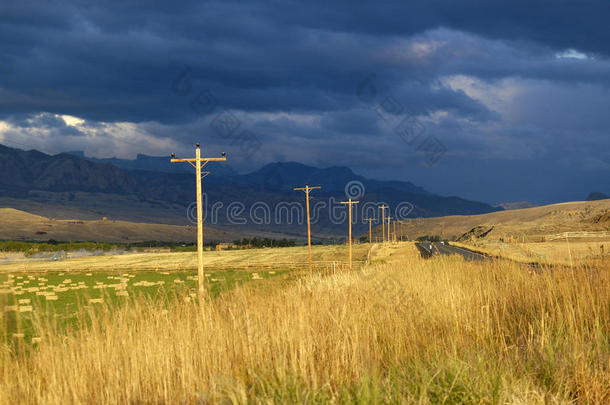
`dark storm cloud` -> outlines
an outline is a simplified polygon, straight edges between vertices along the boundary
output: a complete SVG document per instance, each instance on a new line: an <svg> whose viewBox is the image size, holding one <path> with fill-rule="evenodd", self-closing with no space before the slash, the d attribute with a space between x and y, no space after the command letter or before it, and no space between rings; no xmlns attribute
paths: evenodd
<svg viewBox="0 0 610 405"><path fill-rule="evenodd" d="M137 123L155 139L171 138L188 145L203 136L212 149L231 146L231 142L215 134L209 123L223 109L233 110L243 127L256 133L267 146L249 161L258 164L280 157L324 165L332 163L351 165L358 162L364 170L374 170L381 163L412 161L416 155L375 112L376 105L391 96L405 111L424 120L427 133L436 135L447 147L452 172L459 176L457 162L481 166L486 157L501 167L501 159L538 159L543 164L559 164L566 159L544 159L561 154L579 157L583 167L610 166L600 152L608 149L607 90L610 80L610 32L606 29L610 3L602 1L583 2L559 0L554 2L457 0L358 2L352 0L328 2L268 1L169 2L105 1L23 1L0 4L0 118L12 125L14 136L30 136L38 127L50 141L53 136L76 137L82 133L53 114L67 114L88 120L83 128L100 134L117 122ZM199 113L189 105L197 94L208 89L219 103L213 111ZM375 73L376 100L367 105L356 94L360 82ZM188 90L185 95L172 90L172 82L188 67ZM412 173L442 184L442 176L413 169ZM573 48L572 57L558 57ZM474 80L473 89L462 76ZM587 139L578 140L580 128Z"/></svg>
<svg viewBox="0 0 610 405"><path fill-rule="evenodd" d="M610 33L605 29L610 11L610 3L603 0L579 1L566 0L546 1L516 0L437 0L415 1L357 2L347 0L331 2L316 2L320 7L307 7L295 1L289 4L294 13L286 13L291 23L312 25L322 29L367 33L373 35L409 35L440 26L470 32L497 39L522 40L538 42L560 49L575 48L592 53L610 54ZM280 7L275 15L279 17L284 11Z"/></svg>
<svg viewBox="0 0 610 405"><path fill-rule="evenodd" d="M34 99L15 96L3 113L52 110L97 120L108 120L180 122L192 118L192 112L177 103L168 90L171 80L186 66L191 66L194 87L213 89L226 107L254 111L321 111L350 108L355 83L371 71L380 71L393 86L413 80L423 82L416 99L428 109L436 109L434 94L425 94L425 85L445 70L493 77L513 74L545 76L578 76L579 67L553 65L553 61L537 61L521 67L506 54L506 59L455 58L449 46L425 64L414 61L403 63L374 54L381 48L402 46L398 39L442 26L509 40L520 39L557 47L572 47L604 54L607 33L598 16L602 2L591 4L585 8L573 2L543 9L528 2L430 1L416 4L405 2L371 3L337 2L315 4L298 2L157 2L144 8L139 2L86 2L17 2L0 6L0 48L5 66L12 70L2 78L6 88L16 94L32 95L32 85L54 90L60 94L39 95ZM571 28L584 17L590 18L584 30L597 29L596 36L582 46L583 33ZM464 107L463 100L449 94L443 103L457 110ZM607 70L596 73L603 80L608 79Z"/></svg>

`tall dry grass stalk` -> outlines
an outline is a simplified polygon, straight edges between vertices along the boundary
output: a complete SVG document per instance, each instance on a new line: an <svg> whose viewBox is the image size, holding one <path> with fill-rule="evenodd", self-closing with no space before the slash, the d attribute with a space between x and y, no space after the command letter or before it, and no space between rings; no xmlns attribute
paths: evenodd
<svg viewBox="0 0 610 405"><path fill-rule="evenodd" d="M137 298L132 305L95 314L92 325L68 332L55 330L48 321L39 323L42 342L28 354L19 356L3 351L0 384L0 398L7 403L195 403L228 401L238 403L259 401L269 403L303 402L420 403L547 403L573 401L581 403L607 403L610 399L610 269L559 271L532 274L519 265L503 263L472 264L453 257L425 261L408 254L396 261L371 267L363 272L308 279L271 292L241 287L201 307L178 300L168 304Z"/></svg>

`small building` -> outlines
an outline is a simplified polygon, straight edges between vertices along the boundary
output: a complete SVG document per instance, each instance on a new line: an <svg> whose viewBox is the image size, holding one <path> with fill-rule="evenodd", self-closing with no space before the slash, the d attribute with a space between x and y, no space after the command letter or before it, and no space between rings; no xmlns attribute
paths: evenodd
<svg viewBox="0 0 610 405"><path fill-rule="evenodd" d="M226 243L218 243L216 246L215 250L218 251L226 250L232 248L233 246L232 244Z"/></svg>

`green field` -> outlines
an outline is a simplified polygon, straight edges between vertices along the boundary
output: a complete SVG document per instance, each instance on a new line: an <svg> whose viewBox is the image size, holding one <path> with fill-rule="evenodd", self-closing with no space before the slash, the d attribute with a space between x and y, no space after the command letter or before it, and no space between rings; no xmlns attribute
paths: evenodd
<svg viewBox="0 0 610 405"><path fill-rule="evenodd" d="M192 272L138 272L124 273L110 272L25 274L19 273L4 275L0 281L0 299L2 303L5 321L4 339L24 339L28 341L36 337L34 324L36 319L42 317L52 317L62 327L76 322L79 314L96 307L122 305L137 297L147 297L159 300L183 299L187 301L196 299L197 281L196 273ZM210 294L216 296L238 284L261 281L273 278L285 281L287 270L248 271L236 269L210 272L206 272L206 280Z"/></svg>
<svg viewBox="0 0 610 405"><path fill-rule="evenodd" d="M61 330L70 325L75 326L88 311L124 305L134 299L147 298L157 301L195 300L197 288L196 254L192 252L166 253L138 253L102 256L91 256L55 261L43 261L30 259L0 266L0 340L11 342L20 341L31 342L37 339L36 322L52 319ZM307 247L298 247L205 252L204 256L206 285L211 298L240 284L249 283L282 283L296 279L307 271ZM345 245L313 246L314 270L332 269L332 260L339 264L347 258ZM354 250L354 261L365 260L369 245L358 245Z"/></svg>

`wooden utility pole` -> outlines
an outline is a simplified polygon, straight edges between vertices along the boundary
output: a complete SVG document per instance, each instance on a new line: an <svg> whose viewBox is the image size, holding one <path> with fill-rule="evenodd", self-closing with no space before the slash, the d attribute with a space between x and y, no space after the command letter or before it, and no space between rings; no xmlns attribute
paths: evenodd
<svg viewBox="0 0 610 405"><path fill-rule="evenodd" d="M200 143L196 144L195 158L185 159L179 159L175 158L175 154L172 153L170 162L174 163L181 162L187 162L196 168L196 188L197 210L197 241L198 263L198 290L200 302L203 302L205 294L203 256L203 218L202 195L202 177L210 173L202 174L202 169L209 161L226 161L226 155L223 151L222 157L216 158L201 158Z"/></svg>
<svg viewBox="0 0 610 405"><path fill-rule="evenodd" d="M379 207L382 211L382 244L385 240L385 209L388 209L389 207L385 205L382 205Z"/></svg>
<svg viewBox="0 0 610 405"><path fill-rule="evenodd" d="M389 215L387 218L387 236L388 243L389 242L391 241L390 236L390 232L391 226L390 228L391 220L392 219Z"/></svg>
<svg viewBox="0 0 610 405"><path fill-rule="evenodd" d="M376 219L374 218L365 218L369 223L369 244L373 245L372 244L372 221Z"/></svg>
<svg viewBox="0 0 610 405"><path fill-rule="evenodd" d="M310 219L310 215L309 194L311 190L317 189L321 189L321 186L311 187L307 185L305 187L299 188L295 188L293 190L304 191L306 195L306 209L307 225L308 247L308 259L310 276L312 273L312 265L311 246L311 242Z"/></svg>
<svg viewBox="0 0 610 405"><path fill-rule="evenodd" d="M396 244L397 240L396 227L396 222L394 222L393 225L393 240Z"/></svg>
<svg viewBox="0 0 610 405"><path fill-rule="evenodd" d="M348 205L348 216L349 230L348 234L349 238L349 266L351 270L352 268L352 205L359 203L359 201L354 201L350 198L345 202L341 202L341 204L345 204Z"/></svg>

